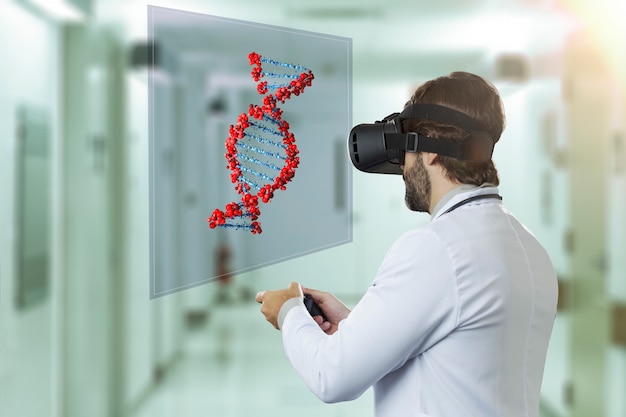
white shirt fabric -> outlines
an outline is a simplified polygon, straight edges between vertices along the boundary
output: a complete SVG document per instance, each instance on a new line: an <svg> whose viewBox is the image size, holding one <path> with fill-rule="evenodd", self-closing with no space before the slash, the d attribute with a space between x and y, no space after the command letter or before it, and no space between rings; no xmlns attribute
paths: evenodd
<svg viewBox="0 0 626 417"><path fill-rule="evenodd" d="M481 187L468 191L461 189L443 199L428 224L405 233L391 246L367 292L333 335L326 335L312 319L300 299L289 300L281 309L279 321L286 355L307 386L325 403L356 399L370 387L374 387L376 417L536 417L539 413L539 397L547 348L556 312L557 284L555 272L544 248L495 198L472 201L448 213L443 213L457 203L475 195L499 193L497 187Z"/></svg>

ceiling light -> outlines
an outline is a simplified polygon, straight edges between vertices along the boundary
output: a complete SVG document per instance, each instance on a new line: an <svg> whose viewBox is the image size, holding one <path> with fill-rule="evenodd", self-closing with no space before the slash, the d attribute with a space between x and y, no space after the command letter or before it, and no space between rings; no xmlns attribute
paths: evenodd
<svg viewBox="0 0 626 417"><path fill-rule="evenodd" d="M39 9L46 14L57 20L65 22L83 22L85 19L85 12L75 5L65 0L29 0L31 4Z"/></svg>

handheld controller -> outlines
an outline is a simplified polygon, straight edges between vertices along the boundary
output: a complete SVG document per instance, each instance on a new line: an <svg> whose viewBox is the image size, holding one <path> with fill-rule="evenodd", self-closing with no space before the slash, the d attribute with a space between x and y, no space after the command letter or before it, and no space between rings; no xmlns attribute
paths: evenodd
<svg viewBox="0 0 626 417"><path fill-rule="evenodd" d="M321 309L314 301L311 295L309 294L305 294L304 297L304 304L307 309L311 315L312 316L318 316L318 315L322 317L324 321L328 321L327 318Z"/></svg>

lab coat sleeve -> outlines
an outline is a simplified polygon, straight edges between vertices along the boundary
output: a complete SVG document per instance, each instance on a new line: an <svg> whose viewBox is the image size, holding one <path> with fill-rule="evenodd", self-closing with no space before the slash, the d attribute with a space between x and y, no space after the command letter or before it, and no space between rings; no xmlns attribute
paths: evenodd
<svg viewBox="0 0 626 417"><path fill-rule="evenodd" d="M385 375L399 368L409 359L422 353L442 339L456 327L458 314L458 297L453 263L440 240L431 232L418 229L404 235L390 248L371 286L346 319L340 323L338 331L331 335L326 335L312 319L303 304L288 310L282 326L282 333L285 352L294 368L312 392L324 402L335 402L351 400L359 396Z"/></svg>

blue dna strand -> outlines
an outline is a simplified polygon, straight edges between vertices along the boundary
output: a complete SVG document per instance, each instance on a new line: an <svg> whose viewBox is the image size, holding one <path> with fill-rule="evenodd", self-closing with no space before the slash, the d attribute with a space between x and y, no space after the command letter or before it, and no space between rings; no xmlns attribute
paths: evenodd
<svg viewBox="0 0 626 417"><path fill-rule="evenodd" d="M283 113L277 103L284 103L294 95L298 96L312 83L314 76L311 70L299 65L286 63L264 57L252 51L249 55L252 79L257 83L257 91L262 97L262 105L249 104L249 111L239 114L236 124L230 126L228 136L225 142L227 167L231 172L231 180L235 185L235 190L242 196L240 201L228 203L223 210L216 208L207 220L211 228L221 227L248 230L254 234L262 233L261 225L258 219L260 215L259 203L269 203L277 190L283 191L294 176L299 163L299 151L295 142L295 136L289 129L289 123L281 117ZM265 71L263 65L272 66L272 71Z"/></svg>

